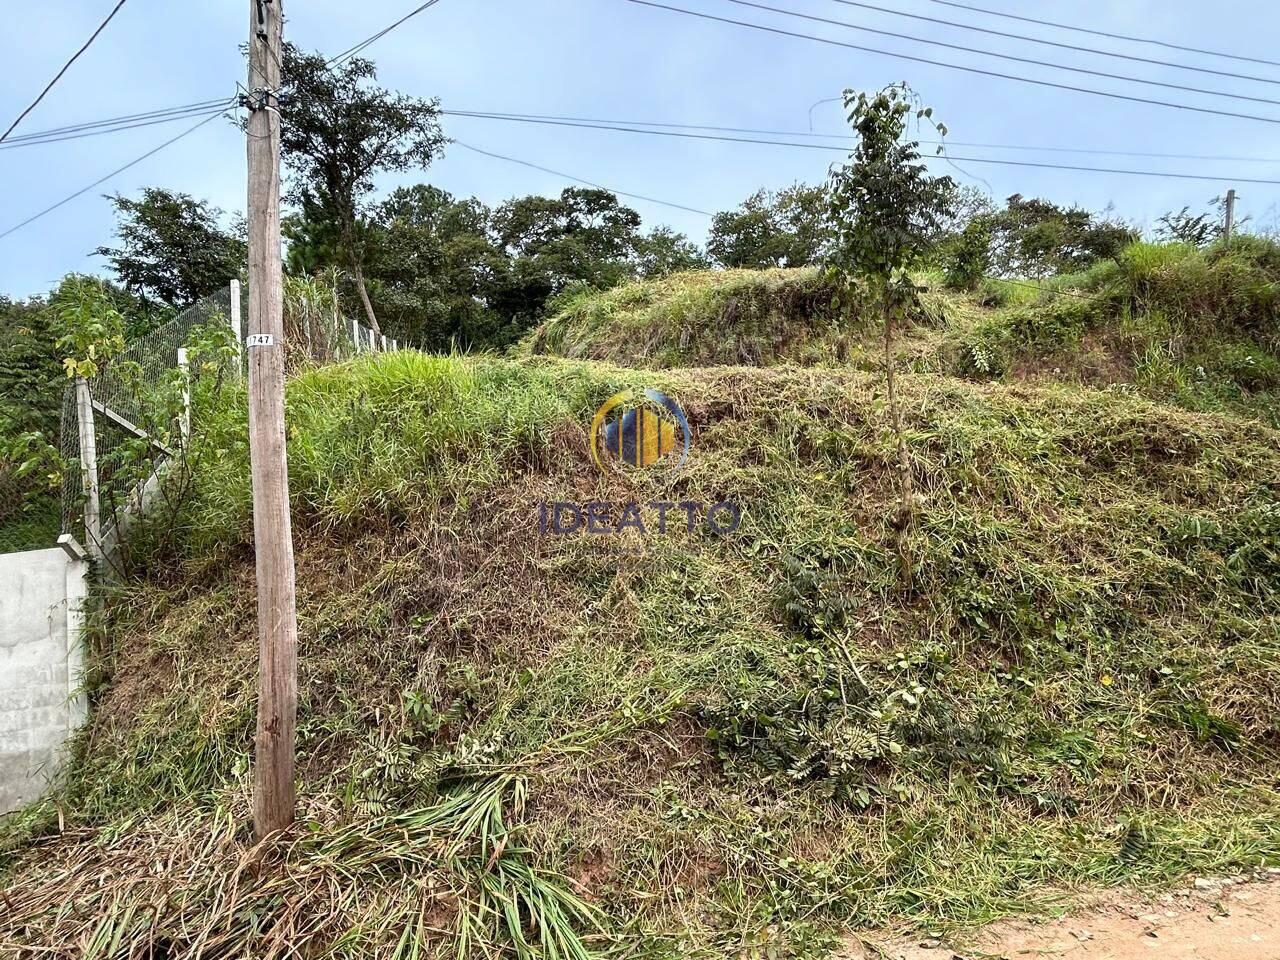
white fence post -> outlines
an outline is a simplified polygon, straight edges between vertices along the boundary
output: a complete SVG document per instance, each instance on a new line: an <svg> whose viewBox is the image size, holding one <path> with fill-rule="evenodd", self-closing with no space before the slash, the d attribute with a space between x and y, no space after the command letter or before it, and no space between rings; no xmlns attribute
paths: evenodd
<svg viewBox="0 0 1280 960"><path fill-rule="evenodd" d="M76 380L77 415L83 491L85 495L84 518L86 546L91 557L101 559L102 555L99 483L96 449L96 438L92 398L87 379L79 376Z"/></svg>
<svg viewBox="0 0 1280 960"><path fill-rule="evenodd" d="M236 345L236 376L240 376L243 366L243 355L244 345L242 332L241 311L241 287L238 279L232 279L230 283L230 324Z"/></svg>
<svg viewBox="0 0 1280 960"><path fill-rule="evenodd" d="M182 392L182 399L183 405L179 424L183 450L187 448L190 437L191 410L190 371L186 347L178 347L177 352L177 363L183 379Z"/></svg>
<svg viewBox="0 0 1280 960"><path fill-rule="evenodd" d="M387 339L385 334L380 335L380 341L381 349L384 353L387 349Z"/></svg>
<svg viewBox="0 0 1280 960"><path fill-rule="evenodd" d="M361 351L361 345L360 326L357 320L351 319L351 326L352 342L354 350L357 354Z"/></svg>
<svg viewBox="0 0 1280 960"><path fill-rule="evenodd" d="M374 330L369 329L369 352L377 352L377 347Z"/></svg>

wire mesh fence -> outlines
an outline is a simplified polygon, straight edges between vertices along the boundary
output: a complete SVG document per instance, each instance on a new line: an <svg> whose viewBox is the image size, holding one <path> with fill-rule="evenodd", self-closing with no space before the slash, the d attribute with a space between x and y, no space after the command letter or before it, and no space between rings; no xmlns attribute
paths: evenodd
<svg viewBox="0 0 1280 960"><path fill-rule="evenodd" d="M199 431L199 422L178 422L191 414L175 405L175 398L188 397L195 380L209 372L199 363L184 371L179 355L196 344L236 335L236 350L216 371L219 377L247 375L242 329L235 329L236 321L248 315L247 297L237 282L193 305L172 320L135 341L108 362L88 384L92 410L93 458L102 528L96 533L85 529L87 463L81 447L81 419L85 416L75 383L68 383L63 395L59 445L62 462L61 529L84 543L103 537L102 530L119 522L127 512L138 509L140 491L179 450L185 430ZM284 286L284 348L286 368L291 373L310 366L341 361L362 353L398 349L397 343L344 315L335 284L286 278Z"/></svg>
<svg viewBox="0 0 1280 960"><path fill-rule="evenodd" d="M166 323L128 344L124 351L102 364L88 385L91 400L94 456L100 512L105 525L116 522L136 497L139 488L173 452L173 438L180 433L178 401L185 392L185 375L179 362L181 352L205 332L217 330L225 341L231 336L232 288L225 288L201 300ZM81 418L85 415L77 396L77 384L70 381L64 390L60 434L60 453L64 464L62 494L62 530L84 542L101 535L85 529L86 472L81 443Z"/></svg>
<svg viewBox="0 0 1280 960"><path fill-rule="evenodd" d="M46 472L31 476L19 476L12 464L0 465L0 553L51 546L57 538L60 518L60 499Z"/></svg>

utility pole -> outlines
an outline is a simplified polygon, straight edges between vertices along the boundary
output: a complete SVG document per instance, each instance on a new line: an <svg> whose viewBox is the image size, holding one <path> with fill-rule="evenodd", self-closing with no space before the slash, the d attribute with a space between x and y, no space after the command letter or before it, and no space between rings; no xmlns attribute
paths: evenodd
<svg viewBox="0 0 1280 960"><path fill-rule="evenodd" d="M1229 189L1226 194L1225 207L1224 238L1229 240L1233 234L1236 193L1235 189Z"/></svg>
<svg viewBox="0 0 1280 960"><path fill-rule="evenodd" d="M280 121L278 93L282 52L282 0L250 0L247 148L248 172L249 306L248 323L249 424L256 564L259 647L259 694L254 772L253 816L256 835L261 838L290 826L295 816L295 738L297 695L297 633L294 561L290 519L284 414L284 378L280 209Z"/></svg>

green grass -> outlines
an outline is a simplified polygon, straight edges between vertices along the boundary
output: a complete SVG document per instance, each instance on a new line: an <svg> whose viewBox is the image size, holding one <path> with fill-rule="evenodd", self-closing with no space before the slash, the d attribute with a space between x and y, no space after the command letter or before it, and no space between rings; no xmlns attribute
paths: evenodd
<svg viewBox="0 0 1280 960"><path fill-rule="evenodd" d="M581 293L522 341L520 352L609 361L625 366L658 367L748 363L766 365L783 361L814 362L840 352L843 338L832 303L836 288L818 269L696 271L625 284L609 291Z"/></svg>
<svg viewBox="0 0 1280 960"><path fill-rule="evenodd" d="M1132 391L1192 410L1235 414L1280 427L1276 371L1280 361L1280 245L1251 235L1201 250L1182 244L1133 243L1116 261L1100 262L1084 272L1035 280L988 278L967 295L945 291L939 275L923 274L916 279L927 288L919 315L902 335L899 362L904 368L981 380L1047 380ZM847 318L832 306L833 291L816 270L693 272L576 297L521 344L521 353L603 360L630 367L661 369L719 364L843 366L877 370L881 355L876 325L855 305Z"/></svg>
<svg viewBox="0 0 1280 960"><path fill-rule="evenodd" d="M1280 862L1277 739L1280 705L1280 434L1254 423L1165 407L1126 393L903 376L901 383L920 509L907 545L916 576L904 593L893 546L894 454L876 376L840 369L723 367L647 372L579 361L439 358L402 352L308 372L289 384L288 413L300 618L300 830L235 903L218 892L246 851L256 652L244 397L204 414L205 458L173 552L108 602L103 631L114 640L72 781L59 799L62 835L49 805L8 824L7 889L20 908L0 922L0 938L34 946L151 937L190 950L200 932L231 955L274 956L269 933L317 915L308 944L315 956L410 955L415 947L465 955L577 956L581 950L706 957L774 950L819 957L846 925L937 928L1045 906L1073 888L1121 883L1166 884L1192 873ZM599 474L584 435L595 407L621 387L654 385L681 401L696 431L684 473ZM744 525L730 538L673 529L670 536L539 535L539 501L739 501ZM441 810L495 809L503 825L470 812L440 828Z"/></svg>

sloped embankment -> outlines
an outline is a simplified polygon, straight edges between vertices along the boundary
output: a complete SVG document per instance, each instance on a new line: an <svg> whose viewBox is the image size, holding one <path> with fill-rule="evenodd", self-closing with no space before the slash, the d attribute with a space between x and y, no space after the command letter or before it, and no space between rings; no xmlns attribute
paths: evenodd
<svg viewBox="0 0 1280 960"><path fill-rule="evenodd" d="M580 293L526 338L521 347L524 353L606 361L626 366L661 368L726 364L771 365L782 362L817 363L845 356L851 341L841 326L834 304L835 286L819 269L779 269L765 270L691 271L658 279L628 283L608 291Z"/></svg>
<svg viewBox="0 0 1280 960"><path fill-rule="evenodd" d="M1258 865L1279 858L1280 435L1263 427L1097 392L902 378L921 505L909 542L914 584L904 591L893 546L893 455L873 377L852 371L730 367L646 374L593 363L448 359L396 353L315 371L291 383L288 418L299 572L302 823L286 844L251 852L245 823L254 693L253 571L242 397L209 416L209 447L172 556L112 601L106 627L114 643L74 781L58 805L13 824L0 943L67 958L104 943L100 956L236 956L409 956L411 948L578 957L618 942L675 957L770 949L819 957L837 926L965 923L1033 906L1062 885L1171 881L1188 873ZM695 434L686 469L601 474L590 458L585 434L595 408L619 388L655 386L682 403ZM541 532L542 502L600 503L601 526L617 524L624 503L739 503L743 522L731 535L715 535L697 510L661 531L649 506L644 533Z"/></svg>
<svg viewBox="0 0 1280 960"><path fill-rule="evenodd" d="M1280 427L1280 244L1247 235L1203 250L1180 244L1133 244L1114 261L1101 262L1087 272L1037 281L988 279L971 292L947 291L938 275L916 277L926 289L919 315L901 332L896 363L905 369L941 373L978 381L1073 383L1137 393L1194 410L1246 415ZM855 304L847 321L833 304L835 289L818 270L696 271L576 296L521 343L521 353L601 360L638 368L670 368L722 364L881 367L882 345L876 320Z"/></svg>

